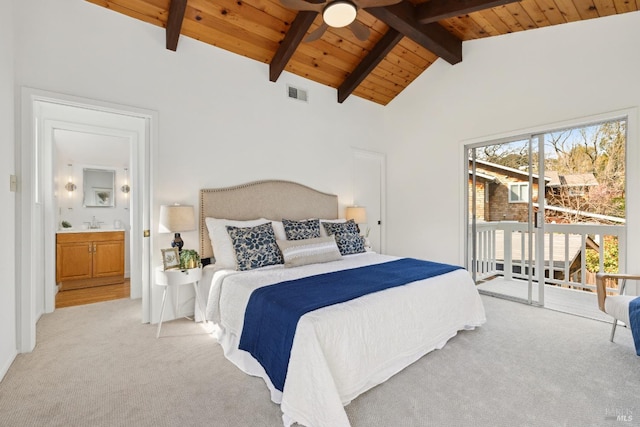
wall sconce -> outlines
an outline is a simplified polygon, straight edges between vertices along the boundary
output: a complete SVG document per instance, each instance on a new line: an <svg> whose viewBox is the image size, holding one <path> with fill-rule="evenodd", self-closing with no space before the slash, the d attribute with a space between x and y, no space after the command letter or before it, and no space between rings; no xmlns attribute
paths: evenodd
<svg viewBox="0 0 640 427"><path fill-rule="evenodd" d="M73 192L77 189L77 187L73 182L72 168L72 164L68 164L68 173L69 173L68 177L68 181L65 185L64 187L68 192L68 196L71 197Z"/></svg>
<svg viewBox="0 0 640 427"><path fill-rule="evenodd" d="M124 184L122 185L121 190L125 195L129 193L130 191L130 187L128 183L128 168L124 168L125 176L124 180Z"/></svg>
<svg viewBox="0 0 640 427"><path fill-rule="evenodd" d="M159 233L163 233L174 232L174 239L171 244L172 247L177 247L180 252L184 244L183 240L181 239L180 232L191 231L196 230L195 222L194 209L192 205L183 205L176 204L172 205L161 205L160 209L159 226Z"/></svg>

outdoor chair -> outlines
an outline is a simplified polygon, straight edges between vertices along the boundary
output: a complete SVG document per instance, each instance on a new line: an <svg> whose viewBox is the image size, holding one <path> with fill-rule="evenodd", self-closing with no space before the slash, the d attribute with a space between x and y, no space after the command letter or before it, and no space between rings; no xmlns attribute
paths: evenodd
<svg viewBox="0 0 640 427"><path fill-rule="evenodd" d="M627 280L640 280L640 275L630 274L618 274L598 273L596 276L596 288L597 292L599 309L613 317L613 323L610 337L610 341L613 342L618 320L622 321L627 327L630 327L629 312L629 303L638 296L624 295ZM617 295L606 295L606 278L618 279L619 291Z"/></svg>

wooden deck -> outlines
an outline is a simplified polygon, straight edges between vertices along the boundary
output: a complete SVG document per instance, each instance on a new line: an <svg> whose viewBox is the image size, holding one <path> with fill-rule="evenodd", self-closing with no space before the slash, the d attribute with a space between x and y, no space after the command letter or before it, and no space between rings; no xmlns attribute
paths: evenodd
<svg viewBox="0 0 640 427"><path fill-rule="evenodd" d="M550 285L545 285L544 294L544 306L549 309L581 316L611 323L612 318L598 309L597 296L595 292L589 292L577 290ZM527 285L526 281L514 279L509 281L499 276L493 279L478 284L478 290L482 293L487 294L527 300L528 296ZM539 283L533 282L532 291L533 300L537 301Z"/></svg>

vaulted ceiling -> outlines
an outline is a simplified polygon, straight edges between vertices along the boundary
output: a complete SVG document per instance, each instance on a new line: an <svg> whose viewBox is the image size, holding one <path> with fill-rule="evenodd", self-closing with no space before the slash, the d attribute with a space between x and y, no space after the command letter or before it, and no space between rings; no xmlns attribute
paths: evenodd
<svg viewBox="0 0 640 427"><path fill-rule="evenodd" d="M284 70L337 89L338 103L353 95L384 105L388 104L437 59L441 58L453 65L462 61L462 42L470 40L640 10L640 0L403 0L391 6L359 9L356 20L370 30L370 36L363 41L358 39L348 27L327 29L316 41L304 41L305 37L323 24L322 14L315 11L298 11L286 8L279 0L85 0L166 29L166 46L158 48L179 49L180 36L189 37L270 65L270 81L276 81ZM330 3L335 0L306 0L310 3Z"/></svg>

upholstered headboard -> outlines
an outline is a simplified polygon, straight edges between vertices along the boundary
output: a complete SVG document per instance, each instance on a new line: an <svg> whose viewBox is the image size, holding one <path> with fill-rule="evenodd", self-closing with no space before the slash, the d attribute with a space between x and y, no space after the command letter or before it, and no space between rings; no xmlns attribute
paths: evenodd
<svg viewBox="0 0 640 427"><path fill-rule="evenodd" d="M205 221L206 217L237 220L251 220L263 217L277 222L284 218L296 220L312 218L334 219L338 218L338 196L317 191L311 188L294 182L277 180L268 180L249 183L232 187L200 190L199 232L200 236L200 254L203 259L213 257L213 251Z"/></svg>

